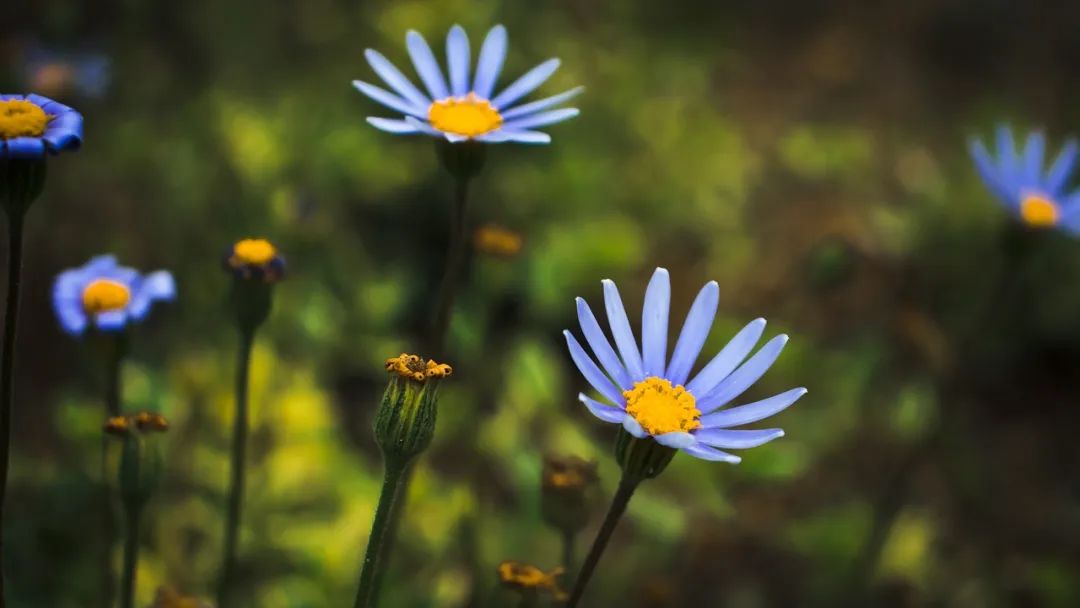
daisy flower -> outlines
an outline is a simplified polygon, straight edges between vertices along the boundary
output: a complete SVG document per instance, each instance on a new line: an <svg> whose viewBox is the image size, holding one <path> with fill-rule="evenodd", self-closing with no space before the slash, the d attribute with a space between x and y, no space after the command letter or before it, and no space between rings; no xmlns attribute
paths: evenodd
<svg viewBox="0 0 1080 608"><path fill-rule="evenodd" d="M172 275L167 271L161 270L143 275L134 269L120 266L113 255L103 255L92 258L85 266L67 270L58 275L53 286L53 304L54 310L64 331L75 336L82 335L91 326L103 332L115 332L124 330L129 323L143 320L149 312L153 301L173 301L176 296L176 287Z"/></svg>
<svg viewBox="0 0 1080 608"><path fill-rule="evenodd" d="M658 267L649 283L644 299L641 349L636 341L617 288L611 280L603 281L606 313L616 348L612 347L587 302L577 297L577 311L582 332L595 357L595 362L569 331L564 331L572 359L590 385L608 402L604 403L582 394L578 397L591 413L605 422L621 424L629 434L640 439L650 437L662 445L685 452L700 459L738 463L741 458L720 449L752 448L783 436L782 429L747 430L731 428L762 420L784 410L807 392L801 387L752 403L729 408L729 404L754 384L773 364L789 338L779 334L747 359L765 329L765 319L755 319L735 335L719 353L691 378L691 372L711 329L717 310L720 291L716 282L708 282L695 298L671 355L667 357L670 298L670 282L667 270Z"/></svg>
<svg viewBox="0 0 1080 608"><path fill-rule="evenodd" d="M447 78L427 42L417 31L409 31L406 36L406 45L414 67L427 92L421 91L385 57L373 48L365 51L366 59L376 73L393 92L359 80L353 82L354 87L373 100L402 114L402 119L368 117L367 121L378 129L397 134L424 134L456 142L471 140L490 143L511 142L545 144L550 142L550 135L534 129L568 120L580 112L575 108L553 109L579 94L584 88L579 87L533 102L516 105L518 101L543 84L559 67L559 59L550 59L535 67L496 94L495 90L507 52L507 31L501 24L488 31L480 50L475 69L471 71L470 43L464 29L455 24L446 39Z"/></svg>
<svg viewBox="0 0 1080 608"><path fill-rule="evenodd" d="M42 158L47 153L54 155L68 149L76 149L81 145L83 133L83 120L81 114L69 107L42 96L33 94L26 95L0 94L0 158Z"/></svg>
<svg viewBox="0 0 1080 608"><path fill-rule="evenodd" d="M1077 141L1069 139L1048 169L1044 167L1045 137L1041 132L1029 133L1022 151L1018 156L1012 131L1008 126L1000 125L996 133L996 159L991 155L982 141L976 139L971 141L970 148L976 167L983 181L1009 212L1027 225L1036 228L1060 227L1072 234L1080 234L1080 189L1067 193L1066 185L1075 166L1078 152Z"/></svg>

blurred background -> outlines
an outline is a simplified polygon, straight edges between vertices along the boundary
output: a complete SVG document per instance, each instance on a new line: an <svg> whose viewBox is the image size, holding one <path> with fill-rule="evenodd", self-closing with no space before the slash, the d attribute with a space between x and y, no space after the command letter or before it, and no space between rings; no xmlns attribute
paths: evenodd
<svg viewBox="0 0 1080 608"><path fill-rule="evenodd" d="M51 162L48 189L30 215L12 476L4 546L12 607L81 608L96 598L99 459L104 360L92 346L61 334L49 305L54 274L106 251L143 270L167 268L176 275L181 297L137 329L125 380L125 407L159 410L175 424L165 440L166 478L147 514L137 596L146 606L161 583L201 597L211 596L220 558L236 335L225 314L221 254L238 237L266 235L282 247L291 267L254 352L249 476L239 560L250 607L314 608L350 606L383 470L369 425L385 381L383 359L415 348L428 320L443 262L452 189L426 137L394 137L367 126L364 116L394 116L350 88L352 78L375 81L362 50L375 47L410 74L403 33L418 28L439 51L449 26L462 23L476 47L491 24L506 24L511 43L503 81L554 55L564 66L533 98L585 84L580 118L550 128L551 146L498 145L473 190L471 222L507 227L523 239L519 253L474 247L448 342L456 377L444 383L436 442L418 463L400 541L388 573L383 606L485 606L503 559L559 566L559 537L540 520L541 457L576 454L600 465L591 523L578 540L585 552L619 477L610 453L616 428L592 418L575 398L585 385L568 358L560 331L575 326L574 296L600 303L602 277L617 281L633 319L653 268L671 269L676 320L708 279L721 283L721 312L705 350L714 352L742 325L759 315L793 338L782 358L745 400L805 385L810 394L768 424L786 428L786 438L744 453L739 467L680 458L636 495L586 598L586 606L1080 606L1080 459L1075 430L1080 422L1080 243L1059 232L1025 233L993 201L971 168L965 141L1006 120L1019 129L1044 128L1054 148L1078 128L1080 4L994 0L646 2L365 1L43 0L0 3L0 90L50 95L84 112L85 148Z"/></svg>

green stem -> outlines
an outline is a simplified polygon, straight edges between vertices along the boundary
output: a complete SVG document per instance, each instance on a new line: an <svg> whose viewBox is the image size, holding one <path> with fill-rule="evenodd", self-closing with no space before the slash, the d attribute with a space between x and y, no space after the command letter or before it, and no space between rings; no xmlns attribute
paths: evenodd
<svg viewBox="0 0 1080 608"><path fill-rule="evenodd" d="M570 582L574 579L575 557L576 533L569 530L564 530L562 537L562 565L565 571L565 581Z"/></svg>
<svg viewBox="0 0 1080 608"><path fill-rule="evenodd" d="M466 255L467 235L467 211L469 178L458 176L455 180L454 206L450 226L450 238L444 271L436 305L436 313L428 340L428 357L441 357L453 309L454 302L459 285Z"/></svg>
<svg viewBox="0 0 1080 608"><path fill-rule="evenodd" d="M402 502L403 489L407 484L409 463L395 459L385 462L383 483L362 567L357 595L354 608L367 608L375 606L377 601L377 574L385 565L388 552L391 524L397 510Z"/></svg>
<svg viewBox="0 0 1080 608"><path fill-rule="evenodd" d="M235 383L235 412L231 456L231 473L224 536L224 547L221 578L219 582L217 602L218 608L225 608L235 579L237 542L239 532L245 481L246 447L248 432L248 391L250 362L255 333L254 327L241 328Z"/></svg>
<svg viewBox="0 0 1080 608"><path fill-rule="evenodd" d="M115 593L112 558L116 537L116 529L112 507L112 500L107 477L107 450L111 439L106 435L102 441L101 459L102 479L102 542L100 560L101 571L100 594L100 605L104 608L112 607ZM108 417L119 416L121 411L122 379L122 363L126 350L124 342L126 338L122 333L117 335L104 336L106 353L105 382L105 395L106 413Z"/></svg>
<svg viewBox="0 0 1080 608"><path fill-rule="evenodd" d="M138 541L141 506L129 504L126 509L126 535L124 549L124 557L122 575L122 587L121 608L134 608L135 587L139 545Z"/></svg>
<svg viewBox="0 0 1080 608"><path fill-rule="evenodd" d="M14 390L14 377L13 373L20 288L22 268L24 214L8 212L9 240L7 279L7 289L0 366L0 608L5 607L5 596L3 570L3 545L2 528L10 455L11 426Z"/></svg>
<svg viewBox="0 0 1080 608"><path fill-rule="evenodd" d="M641 479L624 474L621 479L611 504L595 540L583 564L581 571L575 581L571 596L566 604L567 608L575 608L578 604L593 573L613 533Z"/></svg>

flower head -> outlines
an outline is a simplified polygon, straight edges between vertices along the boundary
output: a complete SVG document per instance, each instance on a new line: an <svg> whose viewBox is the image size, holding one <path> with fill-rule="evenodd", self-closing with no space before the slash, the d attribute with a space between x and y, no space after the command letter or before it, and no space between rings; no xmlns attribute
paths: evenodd
<svg viewBox="0 0 1080 608"><path fill-rule="evenodd" d="M386 457L400 459L407 461L425 450L433 437L437 413L438 388L442 379L449 377L453 373L450 365L425 359L417 355L403 354L386 360L385 368L391 377L375 416L374 428L376 440Z"/></svg>
<svg viewBox="0 0 1080 608"><path fill-rule="evenodd" d="M1025 224L1034 228L1047 228L1060 226L1072 234L1080 234L1080 190L1066 193L1066 184L1075 166L1078 150L1076 140L1069 140L1048 169L1044 168L1045 138L1041 132L1033 132L1028 135L1024 148L1018 157L1012 130L1001 124L996 133L997 158L993 158L982 141L973 139L969 145L977 169L985 184L1011 213Z"/></svg>
<svg viewBox="0 0 1080 608"><path fill-rule="evenodd" d="M598 483L597 462L589 461L573 456L565 457L546 456L543 461L541 480L541 512L543 520L554 528L566 534L575 534L587 524L589 515L589 491Z"/></svg>
<svg viewBox="0 0 1080 608"><path fill-rule="evenodd" d="M786 409L807 391L801 387L746 405L726 407L750 387L770 368L788 340L783 334L767 342L754 356L747 358L764 331L765 321L760 318L749 323L709 362L691 379L690 374L710 331L718 307L719 289L715 282L706 283L694 301L669 359L667 355L670 288L668 271L657 268L646 291L643 312L641 349L636 341L615 284L607 279L603 283L607 316L618 353L612 347L587 303L578 297L577 310L582 332L600 367L569 331L564 331L572 359L590 385L609 403L605 404L582 394L578 397L595 416L607 422L620 423L630 435L638 439L651 438L664 447L681 450L700 459L738 463L741 458L716 448L734 449L755 447L784 435L782 429L732 430L737 426L759 421Z"/></svg>
<svg viewBox="0 0 1080 608"><path fill-rule="evenodd" d="M53 285L53 307L62 327L68 334L81 335L91 326L103 332L123 331L130 323L144 320L154 301L172 301L176 296L176 289L173 277L168 271L161 270L144 275L131 268L119 266L112 255L95 256L83 267L67 270L58 275Z"/></svg>
<svg viewBox="0 0 1080 608"><path fill-rule="evenodd" d="M534 565L512 561L504 561L497 567L497 574L499 581L503 586L524 592L530 592L535 593L543 590L551 593L556 600L563 600L567 597L558 584L557 578L566 572L563 567L558 567L549 572L545 572Z"/></svg>
<svg viewBox="0 0 1080 608"><path fill-rule="evenodd" d="M353 82L354 87L373 100L404 115L403 119L368 117L368 122L380 130L398 134L420 133L457 142L471 140L489 143L512 142L549 144L551 136L533 129L564 121L579 114L576 108L552 109L579 94L583 86L537 101L515 106L516 102L543 84L559 67L559 59L550 59L532 69L495 95L495 89L507 52L507 33L503 26L497 25L489 31L481 47L474 74L470 80L471 60L469 40L463 28L455 24L448 34L446 44L448 79L424 38L417 31L408 31L406 43L411 60L426 89L426 95L380 53L371 49L364 51L368 63L393 92L358 80Z"/></svg>
<svg viewBox="0 0 1080 608"><path fill-rule="evenodd" d="M83 133L82 116L72 108L42 96L33 94L28 95L0 94L0 158L43 158L47 152L54 155L69 149L76 149L81 145Z"/></svg>
<svg viewBox="0 0 1080 608"><path fill-rule="evenodd" d="M258 238L245 238L234 243L227 252L224 258L224 267L238 279L260 281L266 283L275 283L284 278L286 266L284 258L269 240Z"/></svg>

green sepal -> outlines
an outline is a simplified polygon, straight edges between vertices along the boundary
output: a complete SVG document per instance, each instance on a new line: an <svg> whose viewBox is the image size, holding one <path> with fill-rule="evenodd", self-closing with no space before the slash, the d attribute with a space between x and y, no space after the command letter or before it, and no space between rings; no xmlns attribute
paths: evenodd
<svg viewBox="0 0 1080 608"><path fill-rule="evenodd" d="M118 483L120 490L121 500L128 509L137 509L146 504L159 484L162 468L162 460L153 437L144 436L136 432L131 432L123 441L118 473Z"/></svg>
<svg viewBox="0 0 1080 608"><path fill-rule="evenodd" d="M441 163L448 172L456 178L466 180L476 177L482 171L486 158L487 144L471 140L456 143L452 143L444 139L438 139L436 143L436 151Z"/></svg>
<svg viewBox="0 0 1080 608"><path fill-rule="evenodd" d="M253 332L266 321L272 310L273 283L239 278L234 278L229 297L229 304L236 322L242 332Z"/></svg>
<svg viewBox="0 0 1080 608"><path fill-rule="evenodd" d="M399 376L395 376L390 380L379 407L376 412L374 423L374 433L378 444L388 460L392 458L410 459L427 449L434 435L437 410L437 391L438 381L433 379L420 382Z"/></svg>
<svg viewBox="0 0 1080 608"><path fill-rule="evenodd" d="M0 158L0 204L9 217L22 217L43 191L46 177L46 164L45 157L39 158Z"/></svg>
<svg viewBox="0 0 1080 608"><path fill-rule="evenodd" d="M664 471L675 455L676 450L659 444L652 437L636 438L624 429L620 428L615 447L615 457L622 470L624 475L638 481L654 478Z"/></svg>

